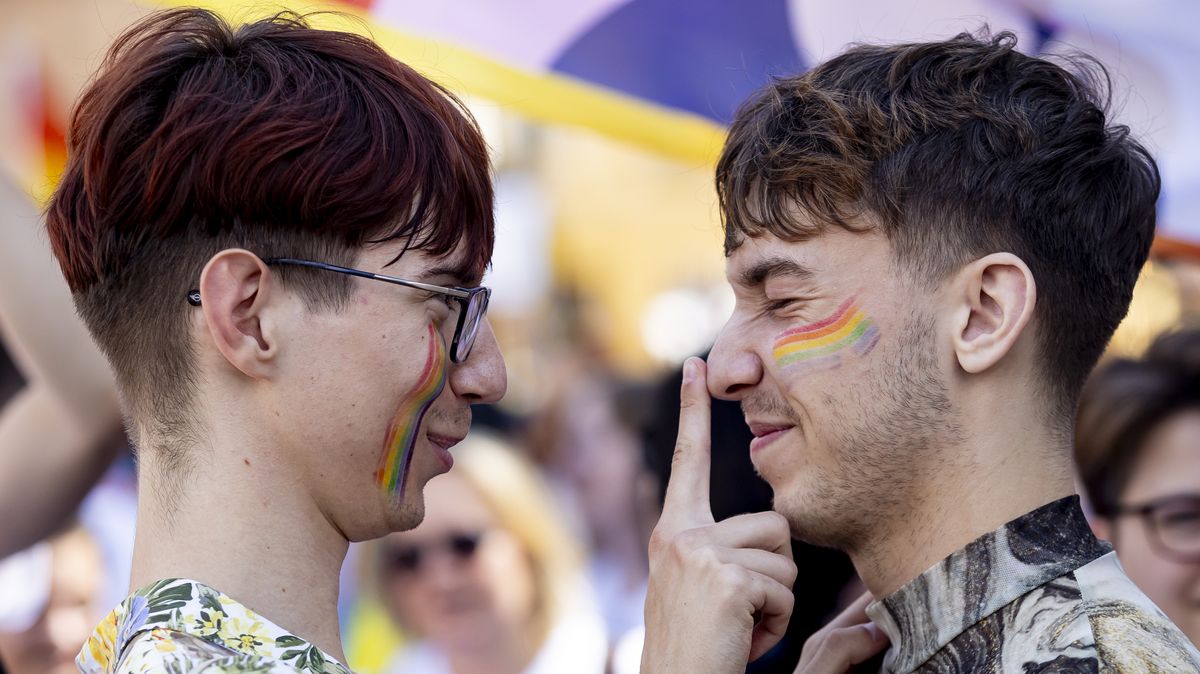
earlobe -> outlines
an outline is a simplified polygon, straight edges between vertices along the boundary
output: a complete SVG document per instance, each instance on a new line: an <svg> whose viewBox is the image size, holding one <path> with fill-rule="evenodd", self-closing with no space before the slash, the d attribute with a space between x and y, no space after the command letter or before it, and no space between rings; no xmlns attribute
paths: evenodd
<svg viewBox="0 0 1200 674"><path fill-rule="evenodd" d="M1036 299L1036 286L1032 273L1020 258L1010 253L995 253L979 259L966 266L959 274L957 286L961 289L960 300L956 313L955 350L959 364L966 373L978 374L994 366L1010 352L1032 318Z"/></svg>
<svg viewBox="0 0 1200 674"><path fill-rule="evenodd" d="M265 263L251 252L240 249L226 249L211 258L202 272L200 281L201 305L209 334L215 346L229 364L250 378L265 378L270 375L277 349L277 345L270 321L264 311L274 290L271 277Z"/></svg>

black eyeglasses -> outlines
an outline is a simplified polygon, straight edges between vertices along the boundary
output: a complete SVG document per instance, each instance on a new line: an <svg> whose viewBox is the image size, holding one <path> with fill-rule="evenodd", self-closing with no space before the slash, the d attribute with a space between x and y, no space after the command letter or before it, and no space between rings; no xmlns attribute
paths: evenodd
<svg viewBox="0 0 1200 674"><path fill-rule="evenodd" d="M440 294L456 300L460 305L460 310L450 349L451 362L459 363L464 362L469 356L478 333L479 327L486 312L490 300L491 288L480 286L471 288L439 286L320 262L288 258L272 258L264 261L269 265L293 265L326 270L395 284ZM201 302L199 290L193 290L188 293L187 300L194 306L199 306Z"/></svg>
<svg viewBox="0 0 1200 674"><path fill-rule="evenodd" d="M483 537L483 532L451 533L438 541L421 544L394 544L384 548L382 559L385 571L403 574L412 574L420 571L428 556L435 551L443 551L458 563L470 560L476 553Z"/></svg>
<svg viewBox="0 0 1200 674"><path fill-rule="evenodd" d="M1167 558L1186 563L1200 562L1200 494L1178 494L1154 500L1143 504L1118 506L1114 511L1114 515L1128 515L1140 517L1150 532L1149 537L1157 552Z"/></svg>

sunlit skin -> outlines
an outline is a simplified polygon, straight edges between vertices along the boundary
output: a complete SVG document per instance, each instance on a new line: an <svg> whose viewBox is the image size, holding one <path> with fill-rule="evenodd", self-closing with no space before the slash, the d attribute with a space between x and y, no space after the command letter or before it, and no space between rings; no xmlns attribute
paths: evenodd
<svg viewBox="0 0 1200 674"><path fill-rule="evenodd" d="M1131 579L1175 622L1194 644L1200 645L1200 560L1188 562L1170 558L1158 550L1143 519L1136 516L1123 516L1116 520L1098 519L1093 524L1099 536L1113 541L1119 560ZM1142 445L1131 477L1121 497L1121 504L1137 506L1170 496L1200 493L1200 410L1179 411L1159 424Z"/></svg>
<svg viewBox="0 0 1200 674"><path fill-rule="evenodd" d="M879 331L859 307L856 294L843 302L834 313L814 323L810 323L791 328L778 335L774 340L773 353L776 366L781 370L791 368L802 368L807 371L831 369L840 366L846 356L846 349L859 356L865 356L873 349L879 339Z"/></svg>
<svg viewBox="0 0 1200 674"><path fill-rule="evenodd" d="M376 483L390 496L403 500L407 474L421 425L430 406L441 393L445 386L447 373L446 351L441 337L434 326L429 324L427 341L428 352L421 376L401 405L388 428L379 467L376 472Z"/></svg>

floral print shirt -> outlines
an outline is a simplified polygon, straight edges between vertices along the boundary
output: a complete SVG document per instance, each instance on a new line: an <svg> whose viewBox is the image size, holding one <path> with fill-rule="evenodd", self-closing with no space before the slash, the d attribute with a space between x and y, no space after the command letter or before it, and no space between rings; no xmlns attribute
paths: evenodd
<svg viewBox="0 0 1200 674"><path fill-rule="evenodd" d="M886 674L1030 674L1200 673L1200 654L1174 624L1127 578L1109 545L1095 539L1080 509L1077 495L1049 503L968 544L891 595L868 607L867 612L892 641L882 666Z"/></svg>
<svg viewBox="0 0 1200 674"><path fill-rule="evenodd" d="M291 634L225 595L196 581L181 579L164 579L141 588L124 600L98 626L75 661L83 674L250 674L351 674L348 668L306 641Z"/></svg>

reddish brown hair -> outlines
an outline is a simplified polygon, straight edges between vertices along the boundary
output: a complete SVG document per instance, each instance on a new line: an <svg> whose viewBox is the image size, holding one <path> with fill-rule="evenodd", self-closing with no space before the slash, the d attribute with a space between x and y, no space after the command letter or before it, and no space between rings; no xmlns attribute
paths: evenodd
<svg viewBox="0 0 1200 674"><path fill-rule="evenodd" d="M984 30L979 37L964 33L945 41L887 46L860 45L802 75L774 82L740 109L718 165L716 180L725 225L727 255L746 238L768 234L792 241L811 237L833 225L855 230L878 225L890 240L897 257L922 280L939 282L968 261L993 252L1013 252L1028 264L1038 283L1037 321L1044 380L1062 426L1068 424L1081 386L1125 313L1153 237L1160 180L1154 160L1124 127L1106 120L1108 77L1102 65L1081 55L1064 65L1020 53L1011 32L990 37Z"/></svg>
<svg viewBox="0 0 1200 674"><path fill-rule="evenodd" d="M193 381L186 297L210 257L226 247L244 247L262 257L304 257L345 265L367 244L395 239L438 258L465 244L469 264L480 274L490 261L493 245L493 197L486 146L473 119L454 96L391 57L370 40L352 34L312 29L302 16L286 13L238 27L203 9L158 12L134 26L118 39L72 115L66 172L48 208L47 223L51 243L84 320L111 361L133 417L169 436L186 433L186 410ZM289 269L275 271L313 302L340 307L351 292L348 277Z"/></svg>

